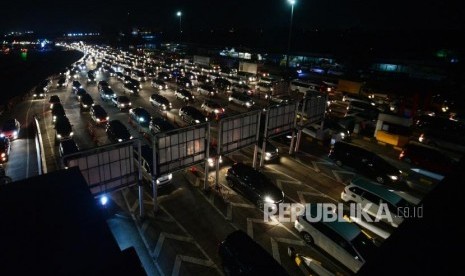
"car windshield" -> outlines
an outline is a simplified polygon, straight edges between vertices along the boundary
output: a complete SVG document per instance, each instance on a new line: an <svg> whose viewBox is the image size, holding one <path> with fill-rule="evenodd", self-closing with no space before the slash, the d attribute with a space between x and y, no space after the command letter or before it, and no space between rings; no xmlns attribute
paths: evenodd
<svg viewBox="0 0 465 276"><path fill-rule="evenodd" d="M125 96L120 96L118 99L118 101L122 103L126 103L129 102L129 98L128 98Z"/></svg>

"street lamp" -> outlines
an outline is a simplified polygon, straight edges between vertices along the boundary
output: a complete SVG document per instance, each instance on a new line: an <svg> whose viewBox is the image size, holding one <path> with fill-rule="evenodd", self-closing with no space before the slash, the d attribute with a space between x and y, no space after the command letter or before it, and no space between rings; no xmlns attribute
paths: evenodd
<svg viewBox="0 0 465 276"><path fill-rule="evenodd" d="M182 13L183 12L179 11L175 14L179 17L179 28L180 36L179 40L181 43L182 29Z"/></svg>
<svg viewBox="0 0 465 276"><path fill-rule="evenodd" d="M292 30L293 17L294 5L296 4L296 0L287 0L291 7L290 23L288 40L287 51L286 63L286 67L289 71L289 58L291 42Z"/></svg>

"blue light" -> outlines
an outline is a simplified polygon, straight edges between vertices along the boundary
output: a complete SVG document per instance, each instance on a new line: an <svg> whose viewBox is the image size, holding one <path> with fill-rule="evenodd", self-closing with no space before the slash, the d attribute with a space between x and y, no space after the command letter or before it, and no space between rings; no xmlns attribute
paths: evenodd
<svg viewBox="0 0 465 276"><path fill-rule="evenodd" d="M105 206L108 202L108 197L105 195L104 195L100 197L100 202L102 206Z"/></svg>

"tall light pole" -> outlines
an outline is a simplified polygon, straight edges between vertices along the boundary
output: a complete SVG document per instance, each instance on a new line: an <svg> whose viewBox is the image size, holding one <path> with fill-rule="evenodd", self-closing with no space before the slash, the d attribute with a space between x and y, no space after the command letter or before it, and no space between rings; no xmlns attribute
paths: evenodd
<svg viewBox="0 0 465 276"><path fill-rule="evenodd" d="M180 11L179 10L176 14L178 18L179 16L179 33L180 31L179 41L181 44L182 30L182 12Z"/></svg>
<svg viewBox="0 0 465 276"><path fill-rule="evenodd" d="M287 0L288 2L291 6L290 24L289 30L288 41L287 49L286 62L286 69L289 70L289 60L291 41L292 31L293 19L294 5L296 4L296 0Z"/></svg>

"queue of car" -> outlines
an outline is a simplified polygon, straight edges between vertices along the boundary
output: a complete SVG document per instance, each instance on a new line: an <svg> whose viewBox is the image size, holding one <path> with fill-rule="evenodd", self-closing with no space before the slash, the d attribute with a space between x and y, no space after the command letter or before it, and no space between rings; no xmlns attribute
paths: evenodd
<svg viewBox="0 0 465 276"><path fill-rule="evenodd" d="M156 91L147 99L158 111L165 112L172 110L177 101L171 102L160 93L166 93L169 86L175 85L174 96L184 104L177 112L180 118L188 124L198 124L221 118L225 113L225 108L214 99L223 91L231 105L243 106L243 110L259 105L251 98L263 91L271 104L285 104L294 100L288 95L272 95L275 80L260 79L256 85L250 84L258 81L250 76L239 76L233 73L219 72L212 68L201 68L187 63L180 65L176 62L158 61L127 55L132 58L113 58L103 54L103 67L108 66L116 72L112 75L121 81L125 92L130 96L137 95L141 88L141 82L149 81L148 76L153 77L148 85ZM386 202L391 209L410 205L406 200L389 190L388 185L404 185L406 174L383 157L363 148L350 143L351 131L333 117L325 122L325 127L320 129L316 126L307 132L322 132L323 136L336 141L328 156L339 166L346 166L365 178L354 179L342 191L341 200L347 202L356 202L366 206L370 204L369 214L376 217L379 202ZM327 223L313 223L300 216L296 221L294 226L306 243L317 246L353 271L357 272L376 249L372 239L354 223L349 222ZM230 188L238 192L260 209L264 209L265 203L275 206L285 200L285 195L275 184L262 173L243 163L236 163L227 170L226 180ZM118 95L104 82L99 82L100 97L121 110L128 109L129 121L133 126L147 128L152 135L176 129L174 125L159 116L152 116L149 111L141 107L133 107L129 97L125 95ZM454 163L436 151L431 143L426 150L424 145L414 145L410 143L403 150L399 157L403 161L446 174L447 165L442 168L435 168L434 161L421 157L428 153L435 158L443 160L445 165ZM111 120L101 111L102 107L98 105L90 105L91 118L96 123L106 124L106 132L111 142L120 142L133 139L128 130L119 120ZM365 114L370 118L379 111L377 104L364 98L347 96L343 99L345 112L353 114ZM242 250L249 253L248 249L238 249L223 244L220 249L225 267L234 271L242 269L240 262L243 255L236 255L230 250ZM266 161L279 159L279 149L267 140L261 138L258 143L259 155L263 154ZM191 105L196 100L193 91L205 97L199 109ZM308 90L311 84L294 81L295 90ZM419 138L419 143L426 141L430 132L424 131ZM78 92L83 87L75 80L72 87ZM165 176L156 183L162 183L171 180L172 176ZM208 160L210 165L221 159L211 154L212 162ZM402 220L398 219L390 224L394 227L398 227ZM257 264L252 264L248 269L253 272ZM149 177L151 165L147 165L146 171ZM328 110L336 107L330 102ZM265 152L261 153L263 144Z"/></svg>

